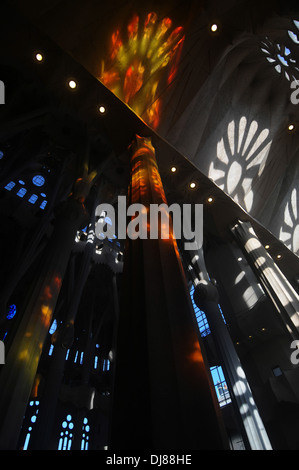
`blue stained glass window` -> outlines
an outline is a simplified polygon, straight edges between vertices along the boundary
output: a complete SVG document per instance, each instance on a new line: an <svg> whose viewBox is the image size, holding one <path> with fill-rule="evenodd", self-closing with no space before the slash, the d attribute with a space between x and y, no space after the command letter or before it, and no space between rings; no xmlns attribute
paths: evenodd
<svg viewBox="0 0 299 470"><path fill-rule="evenodd" d="M14 188L15 184L12 180L11 182L8 183L5 187L6 190L10 191Z"/></svg>
<svg viewBox="0 0 299 470"><path fill-rule="evenodd" d="M14 304L13 304L8 307L7 317L5 318L10 319L12 319L15 315L17 311L16 305Z"/></svg>
<svg viewBox="0 0 299 470"><path fill-rule="evenodd" d="M74 427L74 425L72 421L72 417L71 415L67 415L66 420L63 421L62 426L62 430L60 433L60 437L58 445L58 450L71 450L73 435L72 431Z"/></svg>
<svg viewBox="0 0 299 470"><path fill-rule="evenodd" d="M25 197L24 196L27 192L28 191L24 188L22 188L17 192L17 196L21 197Z"/></svg>
<svg viewBox="0 0 299 470"><path fill-rule="evenodd" d="M57 327L57 321L58 320L54 319L52 324L49 330L49 334L51 334L51 335L56 331Z"/></svg>
<svg viewBox="0 0 299 470"><path fill-rule="evenodd" d="M88 450L89 439L89 435L90 427L88 424L88 419L85 417L83 421L82 432L81 446L81 450Z"/></svg>
<svg viewBox="0 0 299 470"><path fill-rule="evenodd" d="M43 186L45 182L45 178L41 175L35 175L32 180L33 184L39 187Z"/></svg>
<svg viewBox="0 0 299 470"><path fill-rule="evenodd" d="M210 368L211 373L216 392L217 397L220 407L224 406L232 402L231 401L231 400L227 385L222 368L221 366L215 366Z"/></svg>
<svg viewBox="0 0 299 470"><path fill-rule="evenodd" d="M30 401L29 405L30 407L31 416L29 426L27 430L27 435L26 433L25 441L23 446L23 450L28 450L29 441L30 439L32 430L35 422L36 422L39 408L39 401Z"/></svg>
<svg viewBox="0 0 299 470"><path fill-rule="evenodd" d="M35 194L33 194L33 196L32 194L28 200L28 202L31 202L29 203L34 204L38 198L39 197Z"/></svg>
<svg viewBox="0 0 299 470"><path fill-rule="evenodd" d="M47 202L45 199L40 205L41 210L42 209L45 209Z"/></svg>
<svg viewBox="0 0 299 470"><path fill-rule="evenodd" d="M202 337L204 337L211 333L209 324L206 317L205 313L197 307L193 299L194 288L193 284L190 290L190 293L193 307L197 321L200 333Z"/></svg>
<svg viewBox="0 0 299 470"><path fill-rule="evenodd" d="M3 158L4 154L4 153L1 149L0 151L0 160Z"/></svg>

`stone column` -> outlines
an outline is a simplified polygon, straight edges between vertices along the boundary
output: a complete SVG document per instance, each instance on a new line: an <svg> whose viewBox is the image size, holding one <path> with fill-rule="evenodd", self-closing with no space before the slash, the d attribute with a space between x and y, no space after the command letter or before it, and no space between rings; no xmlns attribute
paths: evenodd
<svg viewBox="0 0 299 470"><path fill-rule="evenodd" d="M267 292L286 327L290 334L295 340L299 340L299 296L295 290L281 271L268 252L261 243L256 234L250 222L239 221L231 230L239 245L246 254L247 258L260 281L265 291Z"/></svg>
<svg viewBox="0 0 299 470"><path fill-rule="evenodd" d="M40 398L40 405L38 418L31 437L29 445L29 449L42 450L47 450L50 442L53 426L55 419L55 413L64 372L67 350L72 346L74 338L74 331L75 323L79 306L84 288L92 267L91 261L94 249L95 237L94 224L95 226L95 209L98 202L96 198L88 231L87 240L85 244L79 269L76 278L69 305L67 307L67 314L65 319L52 336L52 342L54 348L48 373L46 378L43 395ZM75 237L75 232L73 239L69 244L73 248Z"/></svg>
<svg viewBox="0 0 299 470"><path fill-rule="evenodd" d="M94 175L88 175L76 181L73 192L65 203L61 205L52 236L45 254L45 258L37 277L34 286L17 331L8 354L7 360L1 371L0 378L0 448L4 450L15 450L24 415L35 377L44 342L49 329L69 258L76 232L86 218L84 202L90 188Z"/></svg>
<svg viewBox="0 0 299 470"><path fill-rule="evenodd" d="M219 308L218 291L216 287L210 280L205 264L202 246L199 250L195 250L189 253L192 266L195 272L195 276L193 280L194 286L194 292L193 296L195 304L205 313L210 326L216 348L217 349L230 385L230 391L237 406L237 410L245 431L248 442L252 450L271 450L272 448L255 403L250 387L229 333Z"/></svg>
<svg viewBox="0 0 299 470"><path fill-rule="evenodd" d="M114 380L111 436L109 450L114 449L173 450L220 449L227 448L226 436L222 425L217 401L209 370L206 365L193 320L192 306L186 280L171 226L168 238L163 238L165 227L159 227L158 239L150 239L149 234L150 226L143 220L143 238L128 238L125 254L116 349L115 373ZM137 137L132 146L131 169L131 179L128 202L130 205L138 203L144 206L143 216L149 212L151 204L167 203L160 177L153 147L149 138Z"/></svg>

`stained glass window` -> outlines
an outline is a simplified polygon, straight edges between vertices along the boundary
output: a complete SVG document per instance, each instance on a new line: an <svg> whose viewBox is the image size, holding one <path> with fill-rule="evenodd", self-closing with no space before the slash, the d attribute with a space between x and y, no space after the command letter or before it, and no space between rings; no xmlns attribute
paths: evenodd
<svg viewBox="0 0 299 470"><path fill-rule="evenodd" d="M12 180L11 182L8 183L5 187L6 190L10 191L14 188L15 184Z"/></svg>
<svg viewBox="0 0 299 470"><path fill-rule="evenodd" d="M211 333L210 329L205 313L197 307L193 299L194 287L193 285L190 290L190 293L193 307L196 318L201 336L204 337Z"/></svg>
<svg viewBox="0 0 299 470"><path fill-rule="evenodd" d="M32 180L32 181L34 185L39 187L43 186L45 182L45 178L41 175L35 175Z"/></svg>
<svg viewBox="0 0 299 470"><path fill-rule="evenodd" d="M27 190L26 189L22 187L17 193L17 196L21 197L25 197L24 196L27 192Z"/></svg>
<svg viewBox="0 0 299 470"><path fill-rule="evenodd" d="M90 427L88 423L88 419L85 417L83 421L82 431L81 450L88 450L89 440L89 435Z"/></svg>
<svg viewBox="0 0 299 470"><path fill-rule="evenodd" d="M60 437L58 445L58 450L70 450L72 445L73 433L73 431L74 425L72 421L72 417L69 413L66 418L62 423L62 430L60 434Z"/></svg>
<svg viewBox="0 0 299 470"><path fill-rule="evenodd" d="M212 377L216 392L217 397L220 407L224 406L232 402L231 401L231 400L229 392L227 385L222 368L221 366L214 366L210 368Z"/></svg>
<svg viewBox="0 0 299 470"><path fill-rule="evenodd" d="M39 197L35 194L33 194L33 196L32 194L28 200L28 202L31 202L29 203L34 204L38 198Z"/></svg>
<svg viewBox="0 0 299 470"><path fill-rule="evenodd" d="M8 319L12 319L15 315L17 311L16 305L15 304L11 304L8 308L7 314L6 318Z"/></svg>
<svg viewBox="0 0 299 470"><path fill-rule="evenodd" d="M29 404L31 414L30 421L25 439L24 445L23 446L23 450L27 450L28 448L29 442L34 424L36 422L38 413L39 405L39 401L35 400L37 401L30 401Z"/></svg>
<svg viewBox="0 0 299 470"><path fill-rule="evenodd" d="M293 25L292 29L288 30L288 34L291 39L294 43L298 45L299 43L299 21L295 20L293 20Z"/></svg>
<svg viewBox="0 0 299 470"><path fill-rule="evenodd" d="M291 49L287 46L283 44L276 43L272 41L267 37L261 42L261 50L265 56L268 62L273 66L277 73L285 77L289 81L295 80L298 75L299 71L296 60L293 56Z"/></svg>

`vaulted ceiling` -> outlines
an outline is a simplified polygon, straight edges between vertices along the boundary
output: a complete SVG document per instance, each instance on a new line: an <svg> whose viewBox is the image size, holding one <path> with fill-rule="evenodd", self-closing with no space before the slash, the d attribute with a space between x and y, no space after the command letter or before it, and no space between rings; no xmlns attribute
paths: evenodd
<svg viewBox="0 0 299 470"><path fill-rule="evenodd" d="M234 58L229 52L238 48L235 67L259 70L259 75L254 75L253 82L271 80L271 96L281 92L282 86L260 53L259 46L253 47L254 38L262 38L267 30L275 39L285 33L281 21L274 22L281 14L291 21L293 12L288 2L207 1L187 3L180 1L159 2L115 1L105 2L92 0L80 1L53 0L43 1L13 1L0 3L2 20L0 49L2 78L6 85L6 106L1 110L2 140L41 116L48 116L44 121L45 129L57 144L75 153L85 151L82 137L86 132L93 136L93 163L98 165L104 142L110 159L104 170L106 177L118 191L125 188L128 168L127 149L136 134L151 136L156 150L159 167L169 202L179 201L205 203L209 232L218 238L225 240L230 239L229 227L238 219L251 220L263 243L269 243L276 253L284 253L280 265L290 280L299 273L297 257L269 231L267 226L249 214L215 183L202 168L203 153L192 153L191 137L197 132L190 124L198 95L201 91L196 118L205 124L200 131L201 139L198 144L202 149L215 129L215 121L220 121L232 102L225 103L217 89L206 88L214 77L218 78ZM139 115L99 81L104 65L111 56L111 42L113 34L118 30L123 43L129 42L127 26L137 13L139 19L138 34L144 33L144 25L149 12L155 12L159 19L171 18L173 30L182 26L184 33L184 47L171 81L159 81L159 95L150 95L160 101L159 120L155 128L149 125L147 110L152 106L150 101ZM204 117L205 110L215 94L218 104ZM72 78L77 81L79 87L73 92L68 89L67 82ZM38 51L43 52L45 60L41 63L34 61L34 54ZM197 181L199 190L191 192L188 185L191 180ZM219 29L214 35L209 28L215 21ZM228 86L233 89L237 75L232 76ZM99 105L104 105L107 111L102 116L98 110ZM216 203L206 204L207 198L212 195ZM179 171L173 175L169 168L176 165ZM205 152L211 152L211 146L207 146ZM222 108L218 105L222 99Z"/></svg>

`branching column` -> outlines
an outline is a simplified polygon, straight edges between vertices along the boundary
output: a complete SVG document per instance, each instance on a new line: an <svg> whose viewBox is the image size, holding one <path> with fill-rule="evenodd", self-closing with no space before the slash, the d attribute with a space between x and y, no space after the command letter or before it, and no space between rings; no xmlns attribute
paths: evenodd
<svg viewBox="0 0 299 470"><path fill-rule="evenodd" d="M191 263L195 273L194 281L194 301L199 308L205 312L215 343L217 349L227 375L227 379L231 387L231 392L237 406L239 416L243 425L246 437L252 450L271 450L272 448L255 403L250 387L229 333L225 324L218 306L219 301L218 291L215 285L211 282L205 265L203 249L201 248L190 253Z"/></svg>
<svg viewBox="0 0 299 470"><path fill-rule="evenodd" d="M218 413L214 389L205 365L202 352L193 322L191 301L187 286L176 243L171 230L169 239L163 239L160 231L158 239L149 239L150 226L147 225L147 238L128 239L125 253L123 287L120 302L120 310L117 339L111 437L109 449L223 449L226 445L223 429ZM131 167L131 180L128 204L138 203L143 205L148 213L151 204L167 203L156 162L154 149L149 139L137 136L132 148Z"/></svg>
<svg viewBox="0 0 299 470"><path fill-rule="evenodd" d="M8 354L7 360L1 371L0 378L0 443L3 450L15 449L29 397L31 392L44 342L49 329L67 265L75 236L79 226L86 218L84 202L90 188L91 180L90 174L85 180L81 178L76 182L73 193L63 205L60 210L41 270L37 277L36 282L24 311L23 316Z"/></svg>

